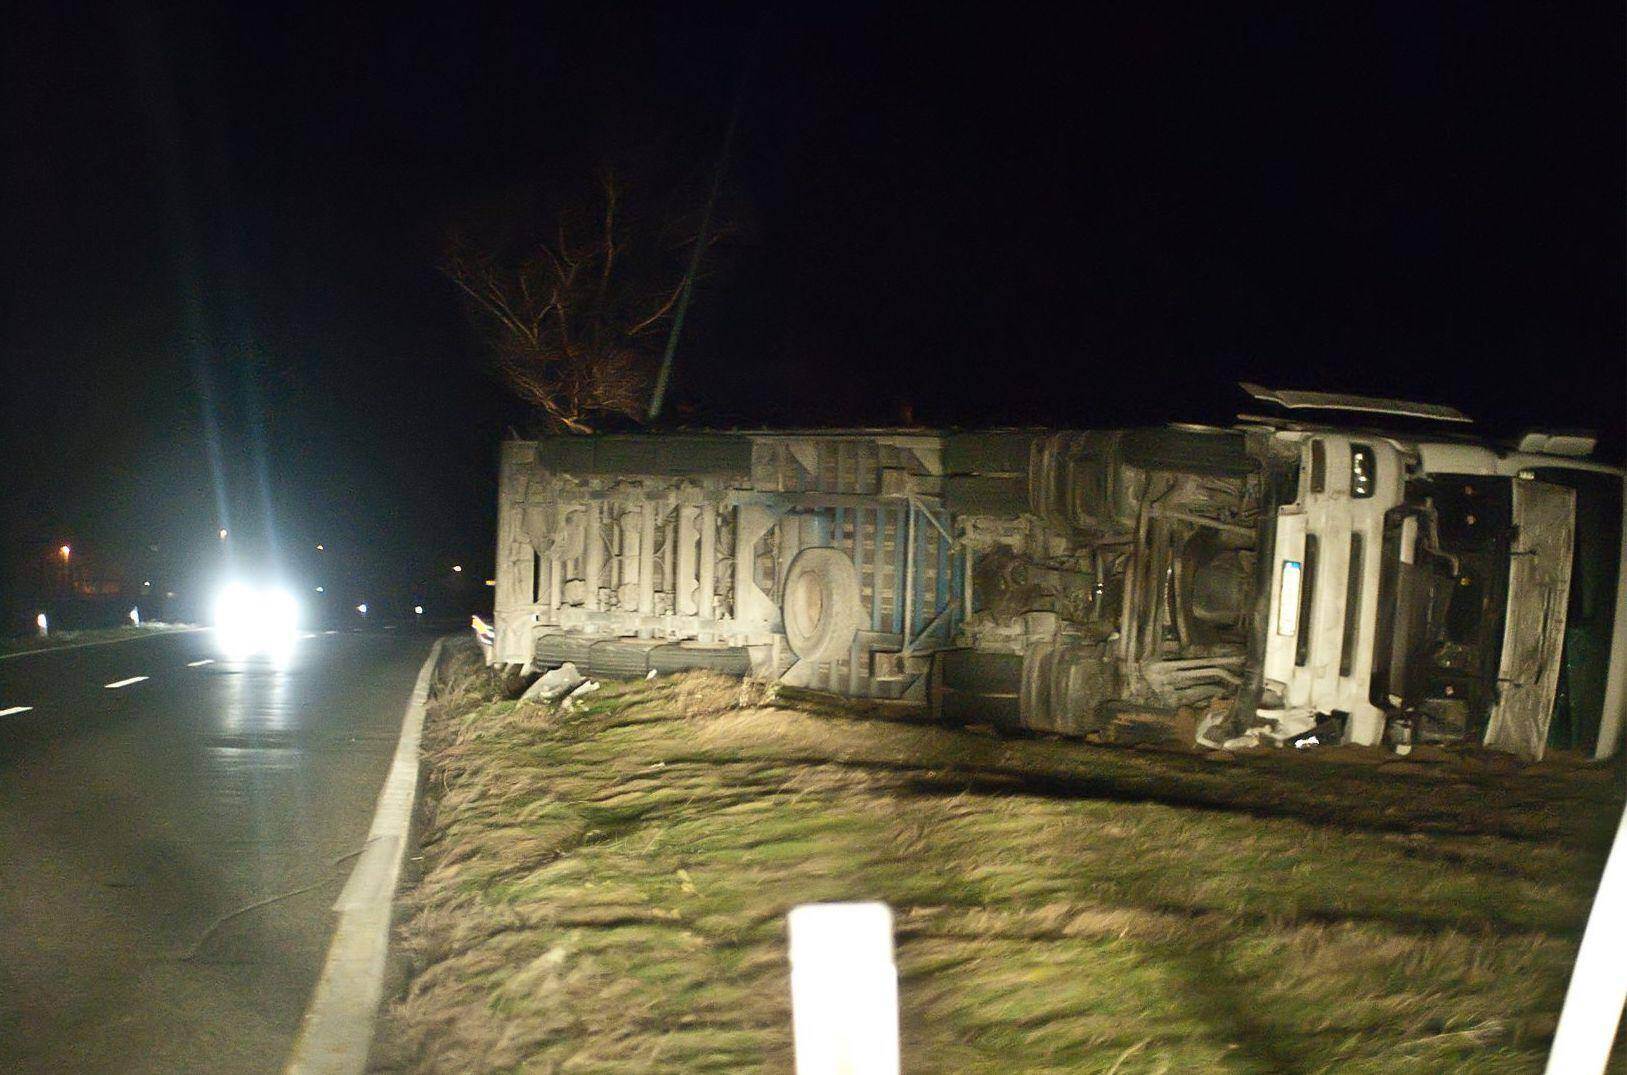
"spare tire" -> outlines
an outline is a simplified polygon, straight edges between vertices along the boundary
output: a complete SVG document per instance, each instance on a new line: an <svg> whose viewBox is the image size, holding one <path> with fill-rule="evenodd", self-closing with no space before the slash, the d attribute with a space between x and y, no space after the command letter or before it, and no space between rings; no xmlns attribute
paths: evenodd
<svg viewBox="0 0 1627 1075"><path fill-rule="evenodd" d="M847 653L863 620L858 573L846 552L830 547L804 548L792 561L784 583L781 613L787 640L793 653L802 660L819 662Z"/></svg>

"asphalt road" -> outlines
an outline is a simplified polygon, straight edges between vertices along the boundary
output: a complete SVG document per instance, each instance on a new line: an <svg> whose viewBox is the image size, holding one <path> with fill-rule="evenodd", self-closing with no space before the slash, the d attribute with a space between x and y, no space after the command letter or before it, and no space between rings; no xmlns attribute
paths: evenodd
<svg viewBox="0 0 1627 1075"><path fill-rule="evenodd" d="M288 668L219 660L205 631L0 660L0 1070L67 1072L278 1071L287 1055L323 960L334 917L330 909L363 842L399 734L402 712L432 639L427 634L383 631L316 635L303 640Z"/></svg>

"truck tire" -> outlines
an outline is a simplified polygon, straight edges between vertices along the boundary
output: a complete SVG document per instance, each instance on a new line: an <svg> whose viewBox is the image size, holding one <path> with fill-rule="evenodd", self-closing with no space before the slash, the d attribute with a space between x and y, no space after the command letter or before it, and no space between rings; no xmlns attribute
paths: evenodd
<svg viewBox="0 0 1627 1075"><path fill-rule="evenodd" d="M847 653L863 620L858 575L852 561L844 551L830 547L804 548L792 561L785 580L781 611L787 640L792 651L801 660L817 662Z"/></svg>
<svg viewBox="0 0 1627 1075"><path fill-rule="evenodd" d="M535 642L533 666L540 670L551 670L568 662L576 664L580 668L587 667L592 647L598 640L582 636L562 633L555 633L540 636Z"/></svg>
<svg viewBox="0 0 1627 1075"><path fill-rule="evenodd" d="M592 645L587 664L587 671L593 676L609 678L643 678L649 669L649 653L655 646L652 642L629 639L606 639Z"/></svg>
<svg viewBox="0 0 1627 1075"><path fill-rule="evenodd" d="M746 676L752 671L749 651L745 647L684 642L661 646L649 652L649 667L659 673L665 674L693 669L706 669L729 675Z"/></svg>

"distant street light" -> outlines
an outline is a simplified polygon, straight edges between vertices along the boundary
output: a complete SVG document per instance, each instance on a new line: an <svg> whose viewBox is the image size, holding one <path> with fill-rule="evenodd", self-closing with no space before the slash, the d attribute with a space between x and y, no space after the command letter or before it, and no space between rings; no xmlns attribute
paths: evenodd
<svg viewBox="0 0 1627 1075"><path fill-rule="evenodd" d="M140 617L138 607L132 607L128 614L128 618L133 626L140 626Z"/></svg>
<svg viewBox="0 0 1627 1075"><path fill-rule="evenodd" d="M225 528L221 528L218 533L219 539L223 542L227 540L228 536L228 530Z"/></svg>
<svg viewBox="0 0 1627 1075"><path fill-rule="evenodd" d="M366 616L368 609L367 603L361 603L356 606L356 611L363 616Z"/></svg>
<svg viewBox="0 0 1627 1075"><path fill-rule="evenodd" d="M69 561L71 553L71 547L64 543L58 550L62 560L65 564Z"/></svg>
<svg viewBox="0 0 1627 1075"><path fill-rule="evenodd" d="M496 579L487 579L484 584L488 587L496 587Z"/></svg>
<svg viewBox="0 0 1627 1075"><path fill-rule="evenodd" d="M454 573L461 573L463 569L462 565L458 564L459 565L453 565L452 569Z"/></svg>
<svg viewBox="0 0 1627 1075"><path fill-rule="evenodd" d="M424 610L422 605L414 605L414 613L421 616Z"/></svg>
<svg viewBox="0 0 1627 1075"><path fill-rule="evenodd" d="M315 547L317 551L325 551L325 546L320 543L316 543Z"/></svg>
<svg viewBox="0 0 1627 1075"><path fill-rule="evenodd" d="M40 612L36 617L35 621L40 636L44 637L48 635L48 622L46 613Z"/></svg>
<svg viewBox="0 0 1627 1075"><path fill-rule="evenodd" d="M324 587L319 585L315 587L316 592L321 593L325 593Z"/></svg>

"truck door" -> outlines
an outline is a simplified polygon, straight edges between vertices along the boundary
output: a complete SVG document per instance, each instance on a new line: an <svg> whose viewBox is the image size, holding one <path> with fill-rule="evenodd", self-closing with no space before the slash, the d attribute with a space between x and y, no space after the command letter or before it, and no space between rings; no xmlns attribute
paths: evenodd
<svg viewBox="0 0 1627 1075"><path fill-rule="evenodd" d="M1553 712L1565 629L1572 563L1575 491L1566 487L1533 480L1513 481L1512 518L1516 531L1511 557L1507 608L1498 678L1498 693L1484 739L1486 746L1538 760L1542 757Z"/></svg>

